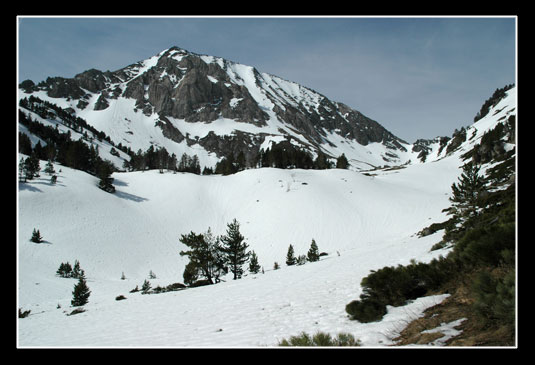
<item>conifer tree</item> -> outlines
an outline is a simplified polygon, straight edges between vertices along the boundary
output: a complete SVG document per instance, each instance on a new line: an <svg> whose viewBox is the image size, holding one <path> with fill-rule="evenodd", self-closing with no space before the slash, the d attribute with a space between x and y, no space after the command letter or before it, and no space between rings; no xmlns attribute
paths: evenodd
<svg viewBox="0 0 535 365"><path fill-rule="evenodd" d="M146 279L145 279L141 289L143 294L147 294L148 292L151 288L151 286L150 282Z"/></svg>
<svg viewBox="0 0 535 365"><path fill-rule="evenodd" d="M242 265L246 263L249 260L250 252L247 252L248 244L244 240L244 236L240 234L238 221L235 218L231 223L227 224L227 229L226 236L221 236L220 240L222 244L221 249L228 264L230 270L234 275L233 279L235 280L240 278L243 273Z"/></svg>
<svg viewBox="0 0 535 365"><path fill-rule="evenodd" d="M67 278L71 277L72 273L72 268L69 262L65 263L61 263L56 273L61 277L66 278Z"/></svg>
<svg viewBox="0 0 535 365"><path fill-rule="evenodd" d="M194 271L194 267L212 284L219 281L219 276L226 271L225 262L219 243L219 239L213 236L210 229L204 234L197 234L192 232L187 235L181 235L180 240L184 245L188 246L191 250L179 252L181 256L188 256L191 263L187 275L191 275Z"/></svg>
<svg viewBox="0 0 535 365"><path fill-rule="evenodd" d="M457 214L462 217L463 216L469 217L475 214L478 206L478 201L480 194L484 189L484 177L480 176L479 173L480 167L472 163L468 163L463 166L463 173L459 178L457 183L452 183L452 196L450 200Z"/></svg>
<svg viewBox="0 0 535 365"><path fill-rule="evenodd" d="M21 157L21 159L19 162L19 182L26 182L25 172L25 168L24 157Z"/></svg>
<svg viewBox="0 0 535 365"><path fill-rule="evenodd" d="M45 166L44 172L50 175L54 174L55 172L51 159L50 161L50 158Z"/></svg>
<svg viewBox="0 0 535 365"><path fill-rule="evenodd" d="M316 159L315 161L314 159L314 168L317 169L330 169L331 167L331 163L328 159L327 155L325 155L322 151L318 151L318 155Z"/></svg>
<svg viewBox="0 0 535 365"><path fill-rule="evenodd" d="M347 158L346 159L345 154L342 153L342 155L338 157L336 164L336 168L343 169L347 169L349 165Z"/></svg>
<svg viewBox="0 0 535 365"><path fill-rule="evenodd" d="M311 245L309 251L308 250L307 257L308 261L313 262L318 261L320 256L318 247L314 239L312 239Z"/></svg>
<svg viewBox="0 0 535 365"><path fill-rule="evenodd" d="M243 151L240 151L237 156L236 159L237 170L240 171L244 170L246 166L246 161L245 156Z"/></svg>
<svg viewBox="0 0 535 365"><path fill-rule="evenodd" d="M111 176L113 172L113 168L111 164L104 162L99 165L97 173L100 180L98 184L99 188L109 193L115 193L115 188L113 185L113 180L114 180Z"/></svg>
<svg viewBox="0 0 535 365"><path fill-rule="evenodd" d="M84 270L81 269L80 264L78 260L75 260L75 263L73 267L71 277L76 278L80 278L85 277L85 273Z"/></svg>
<svg viewBox="0 0 535 365"><path fill-rule="evenodd" d="M40 177L39 173L40 167L39 161L34 153L32 153L32 155L25 159L23 163L22 172L24 177L24 181L31 180L35 177Z"/></svg>
<svg viewBox="0 0 535 365"><path fill-rule="evenodd" d="M258 262L258 258L255 252L253 251L252 250L249 265L249 271L252 273L257 274L260 270L261 268Z"/></svg>
<svg viewBox="0 0 535 365"><path fill-rule="evenodd" d="M184 282L186 285L190 285L194 283L198 278L199 270L197 266L194 261L190 261L186 266L183 275Z"/></svg>
<svg viewBox="0 0 535 365"><path fill-rule="evenodd" d="M288 250L286 258L286 264L290 266L296 264L297 260L294 253L294 249L292 245L290 243Z"/></svg>
<svg viewBox="0 0 535 365"><path fill-rule="evenodd" d="M35 227L32 233L31 241L36 243L40 243L42 242L42 238L39 230L36 230Z"/></svg>
<svg viewBox="0 0 535 365"><path fill-rule="evenodd" d="M91 293L88 287L84 277L80 277L78 283L76 284L72 293L73 294L73 298L70 303L74 306L82 306L86 304Z"/></svg>

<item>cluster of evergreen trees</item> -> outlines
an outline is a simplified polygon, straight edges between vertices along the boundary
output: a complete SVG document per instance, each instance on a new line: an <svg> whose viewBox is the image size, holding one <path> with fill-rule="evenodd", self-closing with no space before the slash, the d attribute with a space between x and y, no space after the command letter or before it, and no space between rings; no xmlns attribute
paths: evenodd
<svg viewBox="0 0 535 365"><path fill-rule="evenodd" d="M335 168L348 169L349 163L344 153L338 157L335 163L329 159L327 155L319 150L316 159L313 159L311 154L303 149L299 148L287 141L283 141L278 143L273 143L267 150L262 149L258 152L257 156L250 161L248 166L243 150L234 155L230 154L218 162L215 167L214 174L228 175L236 173L243 170L248 167L258 167L256 168L266 167L286 169L328 169Z"/></svg>
<svg viewBox="0 0 535 365"><path fill-rule="evenodd" d="M43 239L41 235L39 230L34 228L33 233L32 231L32 236L30 240L35 243L39 243L43 242Z"/></svg>
<svg viewBox="0 0 535 365"><path fill-rule="evenodd" d="M186 172L193 173L198 175L201 174L201 169L198 156L197 155L191 156L185 153L181 157L180 161L178 161L177 156L173 153L170 155L164 147L156 148L152 145L144 152L140 149L135 153L130 153L130 161L124 160L123 167L129 171L139 171L157 169L159 169L161 173L164 170L168 170L176 172Z"/></svg>
<svg viewBox="0 0 535 365"><path fill-rule="evenodd" d="M73 278L78 280L73 289L72 296L71 305L75 307L80 307L88 303L89 295L90 297L91 292L87 284L85 275L85 271L81 269L79 261L75 260L74 266L71 266L69 262L61 263L56 273L59 276L63 278ZM78 313L77 311L72 313Z"/></svg>
<svg viewBox="0 0 535 365"><path fill-rule="evenodd" d="M214 171L215 174L228 175L236 173L243 170L247 167L245 155L243 151L239 151L236 155L232 153L228 154L227 156L222 158L216 165Z"/></svg>
<svg viewBox="0 0 535 365"><path fill-rule="evenodd" d="M501 88L496 89L491 97L485 101L480 110L474 118L474 122L476 122L487 115L490 108L498 103L505 96L507 91L514 87L514 84L510 84L505 86Z"/></svg>
<svg viewBox="0 0 535 365"><path fill-rule="evenodd" d="M275 143L269 148L260 150L257 158L259 167L270 167L286 169L290 168L307 169L328 169L336 167L337 168L347 169L349 165L348 161L344 154L338 157L336 164L329 160L326 154L319 150L316 159L313 159L311 155L306 151L284 140L283 142Z"/></svg>
<svg viewBox="0 0 535 365"><path fill-rule="evenodd" d="M257 273L263 270L259 264L258 257L254 251L247 251L249 247L239 229L239 222L235 219L227 225L226 234L218 237L213 235L210 228L204 233L198 234L194 232L181 235L180 241L190 249L180 252L180 256L188 256L190 260L186 266L183 275L185 285L193 286L216 283L220 281L220 277L231 272L234 280L241 278L244 273L244 264L249 263L248 269L252 273ZM320 255L316 242L313 238L307 255L302 255L296 258L294 254L293 245L289 246L286 262L289 266L297 264L301 265L307 261L312 262L319 261Z"/></svg>
<svg viewBox="0 0 535 365"><path fill-rule="evenodd" d="M80 264L78 260L75 260L74 267L68 262L64 263L61 263L56 273L58 275L63 278L73 278L77 279L81 278L85 278L85 272L82 268L81 270Z"/></svg>
<svg viewBox="0 0 535 365"><path fill-rule="evenodd" d="M33 120L19 109L19 122L28 128L29 131L37 136L46 143L45 147L41 145L40 141L32 148L28 137L23 133L19 133L20 142L19 145L19 152L28 155L29 160L24 160L19 166L21 181L25 181L30 180L39 175L39 160L48 160L50 164L56 162L65 166L84 171L92 175L100 178L99 186L110 193L114 191L111 175L116 169L111 162L102 159L99 155L98 148L82 137L78 140L72 140L70 130L64 133L60 132L58 128L43 125L43 124Z"/></svg>
<svg viewBox="0 0 535 365"><path fill-rule="evenodd" d="M114 145L110 138L103 132L96 129L90 125L83 119L72 114L66 110L54 104L50 103L32 95L28 98L24 98L20 100L19 105L24 108L32 111L45 119L53 119L57 118L61 119L64 125L74 130L84 134L87 138L87 131L91 132L95 138L96 138L100 141L105 140L110 144ZM120 145L119 149L123 149Z"/></svg>
<svg viewBox="0 0 535 365"><path fill-rule="evenodd" d="M220 281L220 277L229 271L233 273L233 280L240 279L244 272L243 265L249 260L251 253L247 251L248 245L239 230L239 223L235 218L232 222L227 224L227 228L226 235L215 237L209 228L207 232L199 234L192 232L186 235L181 235L180 241L189 248L189 250L180 252L180 256L188 256L190 260L185 269L183 276L185 284L193 285L202 277L206 284L213 284Z"/></svg>
<svg viewBox="0 0 535 365"><path fill-rule="evenodd" d="M304 265L307 261L312 262L319 261L320 257L320 253L317 245L314 239L312 239L311 245L308 251L306 256L304 255L295 256L295 252L293 247L290 243L287 253L286 258L286 264L289 266L296 265Z"/></svg>

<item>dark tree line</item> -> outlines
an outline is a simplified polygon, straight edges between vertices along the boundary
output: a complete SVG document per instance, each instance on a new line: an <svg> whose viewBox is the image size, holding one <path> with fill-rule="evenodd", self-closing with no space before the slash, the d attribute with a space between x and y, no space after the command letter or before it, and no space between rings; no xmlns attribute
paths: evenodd
<svg viewBox="0 0 535 365"><path fill-rule="evenodd" d="M104 140L113 145L114 144L109 137L103 132L98 130L87 123L84 119L75 116L64 109L56 105L40 99L32 95L28 98L20 99L19 105L24 108L33 112L46 119L53 119L57 118L61 119L64 125L72 129L81 133L85 131L89 131L100 141ZM118 145L117 147L126 153L126 149Z"/></svg>
<svg viewBox="0 0 535 365"><path fill-rule="evenodd" d="M303 149L298 147L287 141L283 141L278 143L274 143L266 149L260 149L255 158L250 161L248 166L243 151L241 151L236 154L230 154L225 157L216 164L214 174L230 175L243 170L248 167L265 167L288 169L326 169L337 168L346 169L350 166L345 154L340 155L334 163L326 154L319 150L315 160L310 153Z"/></svg>
<svg viewBox="0 0 535 365"><path fill-rule="evenodd" d="M26 181L39 176L39 160L43 160L54 161L65 166L80 170L100 178L99 187L106 191L110 192L114 191L111 175L116 169L111 162L104 160L99 156L98 147L95 148L93 144L89 144L84 141L82 136L79 140L72 140L70 130L64 133L60 132L58 128L43 125L43 124L33 120L24 113L19 110L19 122L27 128L30 132L47 143L44 147L39 140L33 148L29 139L24 133L19 133L21 143L19 145L19 152L29 155L27 159L21 162L20 170L21 180Z"/></svg>
<svg viewBox="0 0 535 365"><path fill-rule="evenodd" d="M57 162L65 166L84 171L95 176L101 177L105 174L110 175L115 169L111 163L102 159L99 155L98 148L91 144L84 142L83 137L78 140L72 140L70 131L63 133L57 128L46 126L41 123L34 121L24 113L19 112L19 119L20 123L27 127L30 132L46 142L44 147L39 140L33 148L29 142L29 138L22 133L19 134L22 143L19 146L19 152L29 155L34 159L39 160L48 160Z"/></svg>
<svg viewBox="0 0 535 365"><path fill-rule="evenodd" d="M123 164L124 168L130 171L139 171L157 169L161 172L164 170L168 170L176 172L187 172L199 175L201 174L201 169L198 156L197 155L191 156L185 153L184 152L179 161L174 153L170 155L164 147L156 148L152 145L144 152L140 149L135 153L130 153L130 161L125 160Z"/></svg>
<svg viewBox="0 0 535 365"><path fill-rule="evenodd" d="M476 122L484 117L488 114L490 108L498 103L505 96L507 91L514 87L514 84L504 86L503 88L497 88L491 97L485 101L480 110L474 118L474 122Z"/></svg>

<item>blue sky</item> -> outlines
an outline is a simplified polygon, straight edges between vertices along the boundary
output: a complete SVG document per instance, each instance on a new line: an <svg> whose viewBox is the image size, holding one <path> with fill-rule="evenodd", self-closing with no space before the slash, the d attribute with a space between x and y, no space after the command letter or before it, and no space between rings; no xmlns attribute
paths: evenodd
<svg viewBox="0 0 535 365"><path fill-rule="evenodd" d="M510 17L219 17L40 17L18 17L18 82L29 79L37 83L51 76L71 77L90 68L113 71L152 56L172 46L178 46L192 52L217 56L256 67L261 72L268 72L311 88L333 100L342 102L375 120L397 136L411 143L417 139L451 135L455 129L469 125L483 103L496 89L516 81L516 17Z"/></svg>

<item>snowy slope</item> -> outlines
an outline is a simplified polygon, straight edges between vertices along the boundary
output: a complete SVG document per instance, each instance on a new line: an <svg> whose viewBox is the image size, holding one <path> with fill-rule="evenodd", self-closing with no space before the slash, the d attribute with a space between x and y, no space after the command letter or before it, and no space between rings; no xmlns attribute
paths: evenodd
<svg viewBox="0 0 535 365"><path fill-rule="evenodd" d="M479 144L481 139L486 132L494 128L500 123L505 123L508 117L517 115L517 90L516 86L506 92L506 96L500 100L497 104L490 108L488 113L485 117L466 127L466 141L459 147L459 151L466 152L470 150L477 144ZM452 141L451 139L445 147L441 149L438 141L430 146L431 150L427 157L427 162L434 161L444 158L448 155L446 151L448 146ZM413 153L411 162L416 163L422 162L415 157L416 154ZM507 151L515 145L506 142L504 147Z"/></svg>
<svg viewBox="0 0 535 365"><path fill-rule="evenodd" d="M447 206L447 192L459 169L448 161L431 165L415 165L397 173L386 173L372 177L345 170L318 171L265 169L249 170L230 176L200 176L189 174L160 174L156 171L115 174L117 192L113 196L97 189L95 177L63 167L56 186L51 186L44 177L21 187L19 194L19 307L32 310L32 316L19 321L19 342L24 346L269 346L299 330L319 329L336 332L342 329L357 334L361 325L348 320L344 310L345 304L358 297L360 280L372 269L408 262L412 259L427 260L444 252L427 253L431 246L440 240L440 234L419 239L414 234L431 222L442 219L441 209ZM241 230L251 248L256 251L265 273L207 287L149 296L127 293L137 285L141 285L151 269L157 276L152 286L182 282L182 274L186 261L178 253L183 247L178 240L179 235L190 231L205 232L209 226L216 235L224 233L226 226L235 216L241 224ZM86 313L67 318L74 280L54 277L60 263L78 259L86 272L92 292ZM322 261L298 267L287 267L284 262L289 243L294 246L297 254L306 254L313 237L321 250L329 253ZM38 228L46 242L37 245L29 241L33 228ZM378 340L387 341L385 336L374 335L367 345L379 345ZM128 296L126 301L117 302L113 299L120 294ZM283 267L277 271L271 270L276 260ZM67 329L71 326L78 327L76 337ZM438 184L424 183L439 177ZM128 280L119 280L123 271ZM265 328L256 330L260 321Z"/></svg>
<svg viewBox="0 0 535 365"><path fill-rule="evenodd" d="M351 333L366 346L387 346L408 320L416 318L422 310L443 300L445 296L422 298L405 307L392 308L381 322L363 324L348 320L344 306L360 295L360 280L371 271L388 265L407 264L412 259L424 261L446 254L446 250L429 251L442 237L442 231L420 239L415 234L431 223L446 220L442 209L447 207L452 184L460 174L461 156L488 130L516 105L516 88L512 90L487 116L471 126L467 135L475 135L450 156L437 156L425 163L412 164L398 170L378 170L369 176L350 170L293 170L265 169L247 170L231 176L200 176L184 173L135 172L114 174L117 192L111 195L96 188L96 177L61 166L57 184L50 185L46 176L19 186L18 223L18 307L31 312L30 317L18 320L18 345L24 347L250 347L276 346L279 340L304 331L311 333L319 330L335 334L342 331ZM224 234L226 226L234 217L241 223L241 231L265 270L265 274L249 275L235 282L229 278L217 285L155 295L129 293L136 285L140 286L152 270L157 276L151 286L182 282L182 273L187 259L180 256L179 234L205 231L210 227L215 235ZM55 277L55 273L61 262L80 260L92 292L84 313L68 316L75 280ZM284 264L288 245L293 244L297 255L306 253L313 238L320 250L329 253L319 262L289 267ZM36 244L28 241L34 228L39 229L46 243ZM281 270L272 270L275 260L281 265ZM116 301L115 296L126 295L127 300ZM123 271L127 279L121 281Z"/></svg>

